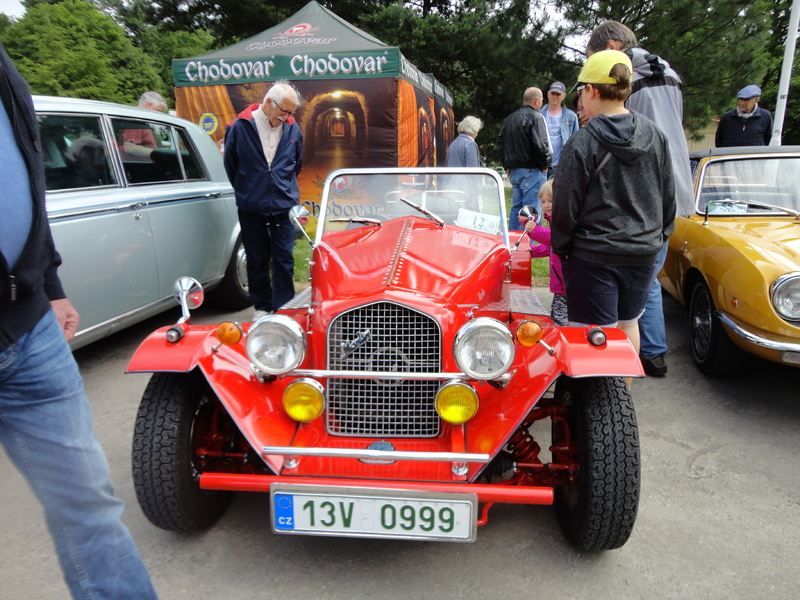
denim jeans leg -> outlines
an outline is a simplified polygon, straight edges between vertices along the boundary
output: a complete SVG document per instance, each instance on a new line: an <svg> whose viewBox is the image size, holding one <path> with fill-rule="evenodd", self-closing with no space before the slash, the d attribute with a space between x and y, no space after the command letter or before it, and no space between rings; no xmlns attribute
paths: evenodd
<svg viewBox="0 0 800 600"><path fill-rule="evenodd" d="M74 598L134 600L157 598L150 579L128 530L121 521L123 503L114 497L106 458L93 432L91 411L77 367L54 314L50 311L34 328L14 345L0 353L0 439L10 459L20 471L43 506L46 520L66 582Z"/></svg>
<svg viewBox="0 0 800 600"><path fill-rule="evenodd" d="M644 314L639 320L640 340L640 353L642 357L650 359L656 356L667 352L665 324L663 309L662 288L656 277L650 289ZM667 242L659 253L657 273L661 270L665 262L667 250Z"/></svg>
<svg viewBox="0 0 800 600"><path fill-rule="evenodd" d="M513 203L509 220L509 231L520 231L524 229L519 223L518 218L519 212L524 205L533 205L541 216L540 201L538 197L538 193L542 185L546 180L546 174L537 169L523 169L519 168L512 170L510 178L514 192L512 196Z"/></svg>
<svg viewBox="0 0 800 600"><path fill-rule="evenodd" d="M270 221L272 265L272 278L273 300L274 310L278 309L294 297L294 262L293 251L295 240L295 231L287 213L271 216Z"/></svg>

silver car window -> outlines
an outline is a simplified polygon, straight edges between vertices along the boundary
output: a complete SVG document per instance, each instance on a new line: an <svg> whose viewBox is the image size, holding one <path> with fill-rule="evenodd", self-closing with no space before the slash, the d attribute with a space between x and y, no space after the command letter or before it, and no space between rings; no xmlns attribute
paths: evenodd
<svg viewBox="0 0 800 600"><path fill-rule="evenodd" d="M38 119L44 159L46 190L51 191L119 185L112 169L108 149L104 140L100 117L77 115L40 115Z"/></svg>
<svg viewBox="0 0 800 600"><path fill-rule="evenodd" d="M126 179L131 184L159 183L173 181L185 181L186 177L177 152L171 126L158 123L131 119L114 118L111 123Z"/></svg>

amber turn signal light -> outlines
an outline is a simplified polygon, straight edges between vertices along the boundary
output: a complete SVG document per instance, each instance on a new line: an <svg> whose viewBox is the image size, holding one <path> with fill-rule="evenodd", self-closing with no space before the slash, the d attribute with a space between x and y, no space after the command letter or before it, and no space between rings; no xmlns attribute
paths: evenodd
<svg viewBox="0 0 800 600"><path fill-rule="evenodd" d="M532 346L539 342L542 338L543 332L541 326L537 323L533 321L525 321L519 325L516 331L516 337L519 343L525 346Z"/></svg>
<svg viewBox="0 0 800 600"><path fill-rule="evenodd" d="M234 345L240 342L243 336L243 331L240 324L228 321L219 324L216 331L216 337L223 345Z"/></svg>

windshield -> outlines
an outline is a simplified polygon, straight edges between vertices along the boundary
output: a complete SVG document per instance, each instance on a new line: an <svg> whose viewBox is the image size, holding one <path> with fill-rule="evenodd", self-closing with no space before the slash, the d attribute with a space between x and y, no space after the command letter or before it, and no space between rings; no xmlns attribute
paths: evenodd
<svg viewBox="0 0 800 600"><path fill-rule="evenodd" d="M697 207L700 214L704 214L707 208L709 215L746 215L787 214L779 209L795 211L800 210L800 157L793 156L759 158L748 157L743 159L718 160L707 163L701 175Z"/></svg>
<svg viewBox="0 0 800 600"><path fill-rule="evenodd" d="M390 220L413 216L429 220L443 226L455 226L499 237L507 244L503 184L495 172L485 169L457 170L435 169L382 169L371 171L341 170L331 175L326 185L320 215L320 227L324 232L339 231L356 227L377 227Z"/></svg>

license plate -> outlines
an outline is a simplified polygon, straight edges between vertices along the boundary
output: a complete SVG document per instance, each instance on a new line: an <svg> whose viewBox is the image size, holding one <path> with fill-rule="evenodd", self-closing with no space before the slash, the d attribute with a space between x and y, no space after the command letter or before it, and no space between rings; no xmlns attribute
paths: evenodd
<svg viewBox="0 0 800 600"><path fill-rule="evenodd" d="M477 494L472 494L423 492L423 491L279 484L273 484L271 488L272 523L274 532L295 534L452 541L474 541L476 537Z"/></svg>

